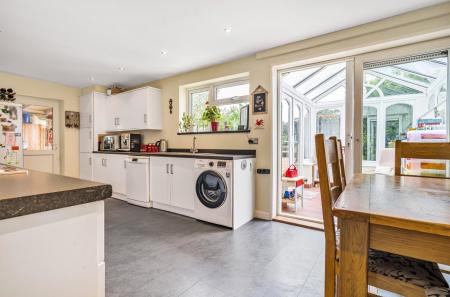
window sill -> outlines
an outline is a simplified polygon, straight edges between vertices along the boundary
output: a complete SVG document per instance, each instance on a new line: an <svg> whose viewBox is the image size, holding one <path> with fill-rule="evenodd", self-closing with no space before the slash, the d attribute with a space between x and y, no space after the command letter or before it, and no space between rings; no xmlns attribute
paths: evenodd
<svg viewBox="0 0 450 297"><path fill-rule="evenodd" d="M178 132L177 135L188 135L205 134L225 134L242 133L249 133L252 131L250 130L232 130L228 131L212 131L194 132Z"/></svg>

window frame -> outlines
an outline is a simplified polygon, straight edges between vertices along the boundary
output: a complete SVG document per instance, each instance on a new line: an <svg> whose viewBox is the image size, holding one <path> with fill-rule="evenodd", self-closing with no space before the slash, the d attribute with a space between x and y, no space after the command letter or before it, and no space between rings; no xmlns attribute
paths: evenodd
<svg viewBox="0 0 450 297"><path fill-rule="evenodd" d="M246 103L250 104L250 86L249 89L249 95L237 96L230 98L221 99L217 100L217 93L218 89L225 87L230 87L245 84L250 84L248 77L242 78L222 81L189 88L186 91L187 100L186 101L188 105L186 109L189 115L192 115L192 94L208 91L208 104L218 106L230 105L235 104Z"/></svg>

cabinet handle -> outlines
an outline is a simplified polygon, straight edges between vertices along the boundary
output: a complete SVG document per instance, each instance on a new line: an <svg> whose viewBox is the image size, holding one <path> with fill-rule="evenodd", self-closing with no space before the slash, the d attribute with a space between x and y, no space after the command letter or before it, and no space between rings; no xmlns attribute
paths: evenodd
<svg viewBox="0 0 450 297"><path fill-rule="evenodd" d="M118 117L117 120L117 125L120 125L120 117Z"/></svg>
<svg viewBox="0 0 450 297"><path fill-rule="evenodd" d="M104 166L104 159L102 157L101 165Z"/></svg>
<svg viewBox="0 0 450 297"><path fill-rule="evenodd" d="M173 176L173 164L170 164L170 172Z"/></svg>
<svg viewBox="0 0 450 297"><path fill-rule="evenodd" d="M127 168L126 164L126 160L124 160L124 168Z"/></svg>
<svg viewBox="0 0 450 297"><path fill-rule="evenodd" d="M89 157L89 165L92 165L92 157Z"/></svg>
<svg viewBox="0 0 450 297"><path fill-rule="evenodd" d="M107 167L107 159L105 159L105 167Z"/></svg>
<svg viewBox="0 0 450 297"><path fill-rule="evenodd" d="M169 174L169 165L167 162L166 167L166 173Z"/></svg>
<svg viewBox="0 0 450 297"><path fill-rule="evenodd" d="M147 123L147 114L144 114L144 123Z"/></svg>

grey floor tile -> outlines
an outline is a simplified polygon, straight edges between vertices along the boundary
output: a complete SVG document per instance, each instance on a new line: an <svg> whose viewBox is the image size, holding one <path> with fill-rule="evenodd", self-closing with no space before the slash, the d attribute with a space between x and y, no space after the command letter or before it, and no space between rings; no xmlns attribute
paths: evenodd
<svg viewBox="0 0 450 297"><path fill-rule="evenodd" d="M137 207L114 199L107 199L106 203L105 230L106 297L198 296L263 297L287 297L313 293L317 286L322 292L323 258L324 235L320 232L274 222L255 220L234 231L218 226L162 211Z"/></svg>

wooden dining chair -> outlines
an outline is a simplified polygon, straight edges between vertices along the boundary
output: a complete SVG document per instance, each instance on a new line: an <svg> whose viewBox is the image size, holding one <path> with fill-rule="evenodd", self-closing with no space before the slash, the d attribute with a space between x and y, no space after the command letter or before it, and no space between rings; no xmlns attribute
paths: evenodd
<svg viewBox="0 0 450 297"><path fill-rule="evenodd" d="M433 143L419 142L403 142L398 139L395 143L395 175L398 176L404 175L402 173L402 168L401 159L404 158L421 159L444 160L450 160L450 142Z"/></svg>
<svg viewBox="0 0 450 297"><path fill-rule="evenodd" d="M332 207L342 192L342 185L336 139L332 138L325 141L323 134L316 134L315 139L317 160L325 236L325 297L334 297L339 285L339 231L336 227L335 221L332 212ZM406 296L411 297L425 297L425 288L436 287L448 287L436 263L420 260L371 249L369 250L368 269L368 285Z"/></svg>
<svg viewBox="0 0 450 297"><path fill-rule="evenodd" d="M345 188L347 183L346 181L345 166L344 161L344 157L341 140L334 136L331 136L330 139L332 139L335 141L336 145L336 149L338 161L341 182L341 186L342 192Z"/></svg>

